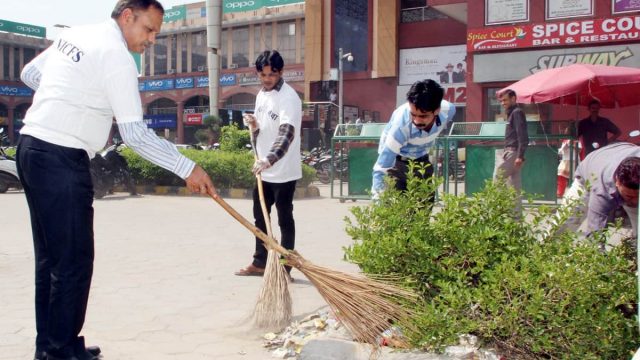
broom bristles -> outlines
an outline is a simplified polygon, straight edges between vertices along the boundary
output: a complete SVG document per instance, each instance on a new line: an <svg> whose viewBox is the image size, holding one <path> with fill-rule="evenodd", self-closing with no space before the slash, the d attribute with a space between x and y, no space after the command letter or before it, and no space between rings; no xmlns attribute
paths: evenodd
<svg viewBox="0 0 640 360"><path fill-rule="evenodd" d="M268 250L268 257L263 280L263 286L259 295L257 303L253 313L254 325L259 328L267 329L279 329L283 328L291 322L292 314L292 302L288 287L288 275L284 267L280 262L280 256L275 250Z"/></svg>
<svg viewBox="0 0 640 360"><path fill-rule="evenodd" d="M288 264L302 272L316 288L321 295L334 312L336 316L352 334L355 339L373 346L372 358L379 352L382 333L394 326L399 326L406 335L417 331L411 320L415 315L411 308L410 304L416 304L418 297L415 293L392 284L386 281L378 280L359 274L349 274L315 265L304 259L297 252L293 251L286 257ZM399 347L410 347L406 339L396 339L395 344Z"/></svg>

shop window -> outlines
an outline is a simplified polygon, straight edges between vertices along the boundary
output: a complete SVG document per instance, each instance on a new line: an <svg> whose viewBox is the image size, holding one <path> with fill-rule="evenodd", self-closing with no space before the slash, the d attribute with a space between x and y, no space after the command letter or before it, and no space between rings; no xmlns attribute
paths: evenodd
<svg viewBox="0 0 640 360"><path fill-rule="evenodd" d="M232 64L228 67L232 68L249 67L249 26L244 27L234 28L231 35L232 37L232 45L233 49L232 56Z"/></svg>
<svg viewBox="0 0 640 360"><path fill-rule="evenodd" d="M154 47L154 74L167 74L167 66L168 50L167 46L168 44L168 40L167 36L162 38L157 38Z"/></svg>
<svg viewBox="0 0 640 360"><path fill-rule="evenodd" d="M191 70L187 68L188 62L188 43L189 39L188 34L184 33L178 36L181 36L180 41L180 50L181 66L178 70L178 71L184 73L184 72L188 72Z"/></svg>
<svg viewBox="0 0 640 360"><path fill-rule="evenodd" d="M369 0L335 0L335 12L333 24L333 29L335 42L333 63L334 67L338 68L338 49L342 48L344 53L351 53L353 56L353 62L343 61L343 72L365 71L368 70L369 38Z"/></svg>
<svg viewBox="0 0 640 360"><path fill-rule="evenodd" d="M276 48L283 58L285 64L291 64L295 63L296 57L296 26L295 21L287 21L285 22L281 22L277 24L277 38L278 42Z"/></svg>
<svg viewBox="0 0 640 360"><path fill-rule="evenodd" d="M207 70L207 58L206 35L206 31L192 33L192 51L191 49L192 57L192 67L191 71L196 72L202 72Z"/></svg>
<svg viewBox="0 0 640 360"><path fill-rule="evenodd" d="M486 117L483 121L506 121L506 115L504 110L502 107L496 94L501 88L487 88L485 92L486 96ZM550 119L551 107L549 104L519 104L519 106L525 113L527 121L546 121Z"/></svg>

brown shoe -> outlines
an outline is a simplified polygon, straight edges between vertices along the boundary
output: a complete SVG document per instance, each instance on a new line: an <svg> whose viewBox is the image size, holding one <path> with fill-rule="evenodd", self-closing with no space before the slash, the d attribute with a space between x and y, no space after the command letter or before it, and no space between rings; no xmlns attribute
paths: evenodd
<svg viewBox="0 0 640 360"><path fill-rule="evenodd" d="M237 276L263 276L266 269L257 267L252 264L251 264L245 268L241 269L233 274Z"/></svg>

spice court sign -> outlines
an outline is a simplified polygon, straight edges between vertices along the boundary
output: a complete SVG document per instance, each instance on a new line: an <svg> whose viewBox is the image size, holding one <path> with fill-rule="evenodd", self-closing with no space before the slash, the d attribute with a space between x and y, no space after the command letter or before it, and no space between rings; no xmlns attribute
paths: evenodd
<svg viewBox="0 0 640 360"><path fill-rule="evenodd" d="M46 28L44 27L36 26L28 24L18 23L0 19L0 31L15 33L20 34L37 37L44 38L46 37Z"/></svg>
<svg viewBox="0 0 640 360"><path fill-rule="evenodd" d="M597 19L590 19L562 22L552 22L513 26L508 26L469 30L467 34L467 52L514 49L536 47L565 46L609 43L640 39L640 15L613 18Z"/></svg>

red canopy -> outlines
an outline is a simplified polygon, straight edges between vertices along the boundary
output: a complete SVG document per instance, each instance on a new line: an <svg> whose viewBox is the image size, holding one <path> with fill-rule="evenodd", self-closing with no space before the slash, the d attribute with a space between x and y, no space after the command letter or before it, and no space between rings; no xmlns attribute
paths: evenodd
<svg viewBox="0 0 640 360"><path fill-rule="evenodd" d="M518 103L540 103L545 102L566 105L582 105L587 106L591 100L595 99L599 101L602 107L610 108L636 105L640 104L640 69L635 68L582 64L574 64L569 66L544 70L538 72L510 85L497 93L500 94L507 89L515 90Z"/></svg>

